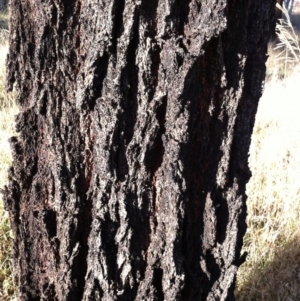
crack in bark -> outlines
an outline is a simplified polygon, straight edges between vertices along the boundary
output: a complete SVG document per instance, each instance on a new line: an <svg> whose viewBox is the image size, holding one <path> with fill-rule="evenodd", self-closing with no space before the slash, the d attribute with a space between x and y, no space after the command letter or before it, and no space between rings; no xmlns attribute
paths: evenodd
<svg viewBox="0 0 300 301"><path fill-rule="evenodd" d="M90 110L94 110L95 105L97 100L102 96L103 90L103 83L107 74L108 67L109 61L109 55L106 51L102 56L97 58L93 64L92 69L94 68L94 73L92 85L89 91L90 95L89 96L88 104Z"/></svg>
<svg viewBox="0 0 300 301"><path fill-rule="evenodd" d="M125 0L115 0L113 6L112 12L113 20L112 39L112 44L111 51L112 55L116 55L117 53L117 48L118 40L121 36L123 32L124 28L123 23L123 14L125 6Z"/></svg>

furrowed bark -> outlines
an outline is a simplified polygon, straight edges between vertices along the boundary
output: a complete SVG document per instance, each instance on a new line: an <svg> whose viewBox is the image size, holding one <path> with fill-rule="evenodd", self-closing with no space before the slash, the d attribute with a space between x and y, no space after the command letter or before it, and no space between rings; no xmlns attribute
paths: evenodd
<svg viewBox="0 0 300 301"><path fill-rule="evenodd" d="M268 40L275 28L275 0L228 1L170 0L115 0L111 1L91 0L11 0L10 48L8 62L8 89L17 89L20 112L16 118L18 136L11 139L14 162L9 174L9 185L6 190L5 205L10 215L14 236L14 257L19 286L19 301L130 300L232 300L237 268L241 264L240 252L245 231L246 201L245 186L250 176L247 160L250 141L257 105L262 92Z"/></svg>

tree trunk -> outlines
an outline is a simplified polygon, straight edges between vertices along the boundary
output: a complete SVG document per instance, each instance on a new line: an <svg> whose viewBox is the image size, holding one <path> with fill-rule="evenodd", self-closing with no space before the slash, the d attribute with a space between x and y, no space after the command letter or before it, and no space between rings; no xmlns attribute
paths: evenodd
<svg viewBox="0 0 300 301"><path fill-rule="evenodd" d="M275 15L276 19L277 20L282 18L282 13L281 9L280 9L276 7ZM283 7L283 5L284 1L282 0L276 0L276 3L282 7Z"/></svg>
<svg viewBox="0 0 300 301"><path fill-rule="evenodd" d="M14 237L14 257L19 289L19 301L77 301L86 300L150 301L234 300L234 287L237 268L241 263L240 252L245 231L246 201L245 186L250 176L247 161L250 139L258 102L262 92L268 40L275 27L275 0L220 1L180 0L84 0L11 0L10 47L8 62L8 89L17 88L20 112L15 119L19 136L11 138L14 162L9 174L9 185L6 190L5 203L10 216Z"/></svg>

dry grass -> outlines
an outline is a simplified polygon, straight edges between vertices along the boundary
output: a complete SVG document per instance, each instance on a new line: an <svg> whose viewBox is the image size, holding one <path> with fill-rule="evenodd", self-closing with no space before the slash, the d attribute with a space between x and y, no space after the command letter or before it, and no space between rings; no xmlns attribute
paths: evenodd
<svg viewBox="0 0 300 301"><path fill-rule="evenodd" d="M7 213L3 209L2 205L2 201L0 201L0 260L0 301L11 301L15 300L15 286L13 277L12 272L11 249L10 247L11 243L11 235L8 218Z"/></svg>
<svg viewBox="0 0 300 301"><path fill-rule="evenodd" d="M0 11L0 28L8 29L8 22L9 16L7 11Z"/></svg>
<svg viewBox="0 0 300 301"><path fill-rule="evenodd" d="M248 202L248 230L244 240L244 250L249 253L246 263L242 265L239 271L237 300L252 301L273 301L277 300L284 301L300 301L300 230L299 226L300 214L300 145L299 141L300 133L300 113L299 92L300 74L296 74L282 82L275 81L268 84L259 106L250 152L249 162L253 175L247 186Z"/></svg>
<svg viewBox="0 0 300 301"><path fill-rule="evenodd" d="M248 228L244 241L244 250L249 253L246 263L242 265L238 273L238 283L236 294L238 301L300 301L300 229L299 225L300 215L300 105L299 97L300 77L300 49L297 35L292 28L288 17L279 24L279 44L270 46L270 57L267 65L268 71L268 80L264 94L260 102L256 119L250 152L249 164L252 172L252 177L247 186L248 202Z"/></svg>
<svg viewBox="0 0 300 301"><path fill-rule="evenodd" d="M13 94L9 94L5 92L5 61L8 48L7 41L7 30L3 29L0 29L0 187L2 188L7 182L7 170L11 163L12 158L11 157L10 148L8 142L8 138L15 134L14 129L14 116L17 112L17 109L14 100ZM12 301L15 297L15 289L12 272L11 249L11 235L7 213L3 209L1 194L0 195L0 301Z"/></svg>

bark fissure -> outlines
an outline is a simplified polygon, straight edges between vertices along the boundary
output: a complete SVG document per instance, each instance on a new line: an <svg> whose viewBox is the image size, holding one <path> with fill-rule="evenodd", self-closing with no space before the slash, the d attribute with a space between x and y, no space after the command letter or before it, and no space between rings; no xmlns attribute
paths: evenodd
<svg viewBox="0 0 300 301"><path fill-rule="evenodd" d="M113 20L112 39L112 48L111 52L114 56L116 54L117 50L117 46L118 40L121 36L122 33L124 29L123 24L123 14L125 6L125 0L116 0L114 1L113 12Z"/></svg>

